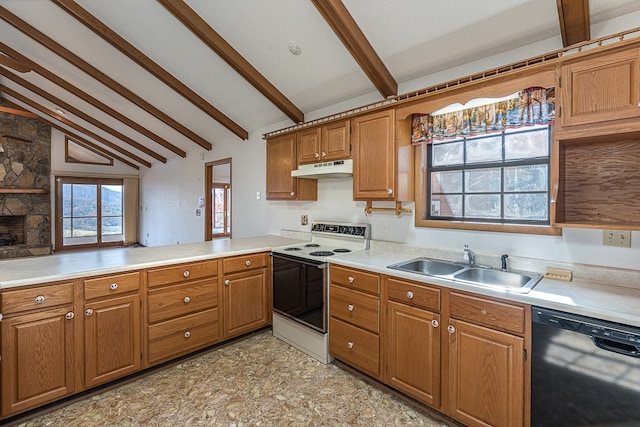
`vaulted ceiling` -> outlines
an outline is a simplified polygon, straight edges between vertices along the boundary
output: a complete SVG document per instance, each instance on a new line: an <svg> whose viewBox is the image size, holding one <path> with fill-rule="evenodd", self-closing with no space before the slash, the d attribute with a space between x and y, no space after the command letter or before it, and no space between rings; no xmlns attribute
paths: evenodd
<svg viewBox="0 0 640 427"><path fill-rule="evenodd" d="M590 39L590 26L624 15L640 11L640 2L636 0L458 0L447 1L427 0L244 0L220 1L170 0L0 0L0 93L6 105L33 113L71 137L83 141L135 167L148 167L196 149L209 150L220 140L236 139L240 144L251 132L280 123L296 124L308 118L305 114L354 98L373 94L379 100L402 93L403 83L492 55L544 40L558 38L556 49Z"/></svg>

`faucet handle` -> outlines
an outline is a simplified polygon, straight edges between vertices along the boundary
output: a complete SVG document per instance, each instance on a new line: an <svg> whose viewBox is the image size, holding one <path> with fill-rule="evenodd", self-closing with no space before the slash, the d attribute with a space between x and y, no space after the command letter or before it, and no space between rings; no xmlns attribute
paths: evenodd
<svg viewBox="0 0 640 427"><path fill-rule="evenodd" d="M501 256L501 269L506 272L508 270L507 263L508 254L504 254L502 255Z"/></svg>

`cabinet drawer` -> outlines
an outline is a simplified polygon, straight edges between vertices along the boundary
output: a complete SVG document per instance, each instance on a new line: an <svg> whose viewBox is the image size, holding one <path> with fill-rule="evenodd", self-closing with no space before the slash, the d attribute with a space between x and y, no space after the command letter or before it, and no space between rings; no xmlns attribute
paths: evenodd
<svg viewBox="0 0 640 427"><path fill-rule="evenodd" d="M216 307L218 304L218 292L217 279L213 278L209 278L183 284L175 285L169 287L153 289L149 291L148 299L149 315L149 323L153 323L179 316L199 311Z"/></svg>
<svg viewBox="0 0 640 427"><path fill-rule="evenodd" d="M450 313L452 317L463 320L520 334L524 334L525 322L525 311L524 307L496 301L474 296L452 292L450 296Z"/></svg>
<svg viewBox="0 0 640 427"><path fill-rule="evenodd" d="M267 253L260 253L258 254L253 254L231 257L223 259L223 270L225 274L249 270L257 268L262 268L268 265Z"/></svg>
<svg viewBox="0 0 640 427"><path fill-rule="evenodd" d="M167 284L185 282L183 281L198 279L211 276L216 276L218 271L218 260L210 260L208 261L177 265L167 267L150 269L148 272L148 286L151 287Z"/></svg>
<svg viewBox="0 0 640 427"><path fill-rule="evenodd" d="M358 369L375 377L379 377L379 336L331 317L329 337L330 353L336 358Z"/></svg>
<svg viewBox="0 0 640 427"><path fill-rule="evenodd" d="M378 275L352 269L343 268L338 266L332 265L330 268L330 277L331 283L336 283L348 287L379 295L380 289L380 279Z"/></svg>
<svg viewBox="0 0 640 427"><path fill-rule="evenodd" d="M441 293L440 289L426 285L392 278L387 278L387 284L388 298L400 302L422 308L428 309L434 311L440 311L441 297Z"/></svg>
<svg viewBox="0 0 640 427"><path fill-rule="evenodd" d="M2 292L2 314L7 314L30 310L50 307L63 304L69 304L73 303L73 282L60 284L39 286L31 286L20 288L6 290Z"/></svg>
<svg viewBox="0 0 640 427"><path fill-rule="evenodd" d="M379 298L374 296L332 284L330 287L330 315L359 327L363 328L375 333L379 333Z"/></svg>
<svg viewBox="0 0 640 427"><path fill-rule="evenodd" d="M84 297L86 300L112 295L117 295L138 290L140 286L140 273L138 272L115 275L112 275L105 277L84 280Z"/></svg>
<svg viewBox="0 0 640 427"><path fill-rule="evenodd" d="M218 308L188 315L164 322L149 326L148 330L149 334L149 363L153 363L169 359L215 343L219 340L219 310Z"/></svg>

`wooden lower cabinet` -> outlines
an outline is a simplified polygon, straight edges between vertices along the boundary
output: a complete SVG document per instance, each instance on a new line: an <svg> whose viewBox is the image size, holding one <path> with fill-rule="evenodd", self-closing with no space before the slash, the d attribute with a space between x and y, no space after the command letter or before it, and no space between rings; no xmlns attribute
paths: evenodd
<svg viewBox="0 0 640 427"><path fill-rule="evenodd" d="M74 376L75 351L74 340L75 323L73 305L58 307L4 318L1 323L2 327L2 416L7 417L70 395L75 391Z"/></svg>
<svg viewBox="0 0 640 427"><path fill-rule="evenodd" d="M223 335L225 339L255 330L270 323L270 293L268 276L266 267L258 269L224 276L223 296L224 330Z"/></svg>

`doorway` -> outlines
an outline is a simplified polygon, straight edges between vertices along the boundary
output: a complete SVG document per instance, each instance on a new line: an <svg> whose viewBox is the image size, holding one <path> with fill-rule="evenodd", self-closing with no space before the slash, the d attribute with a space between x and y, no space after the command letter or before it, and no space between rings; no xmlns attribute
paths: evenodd
<svg viewBox="0 0 640 427"><path fill-rule="evenodd" d="M205 240L209 241L215 238L226 238L231 237L232 211L231 194L231 158L226 158L205 164L205 177L206 181L205 204Z"/></svg>

